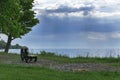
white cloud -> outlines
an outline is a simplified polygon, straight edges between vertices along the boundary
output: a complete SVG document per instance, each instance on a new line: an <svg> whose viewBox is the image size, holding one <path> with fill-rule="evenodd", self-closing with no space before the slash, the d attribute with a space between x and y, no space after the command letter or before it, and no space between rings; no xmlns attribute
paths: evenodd
<svg viewBox="0 0 120 80"><path fill-rule="evenodd" d="M114 32L116 33L112 33L111 36L113 38L120 38L120 33L118 32Z"/></svg>
<svg viewBox="0 0 120 80"><path fill-rule="evenodd" d="M91 16L100 17L100 18L107 17L120 16L120 12L106 12L94 11L95 12L91 12Z"/></svg>
<svg viewBox="0 0 120 80"><path fill-rule="evenodd" d="M64 13L54 13L50 14L47 14L47 16L52 16L62 18L66 16L66 14Z"/></svg>
<svg viewBox="0 0 120 80"><path fill-rule="evenodd" d="M6 41L7 41L7 36L3 34L0 34L0 39L2 39Z"/></svg>
<svg viewBox="0 0 120 80"><path fill-rule="evenodd" d="M118 32L111 32L107 33L93 32L88 32L87 34L89 35L85 36L90 40L94 40L94 41L98 40L96 41L100 40L104 41L105 40L116 39L120 39L120 33Z"/></svg>
<svg viewBox="0 0 120 80"><path fill-rule="evenodd" d="M35 3L34 11L35 9L37 14L39 14L37 15L42 14L42 11L40 10L53 9L51 10L59 8L59 6L63 5L66 6L73 8L78 8L87 6L91 6L91 5L95 7L94 11L91 11L89 16L96 17L109 17L116 16L120 16L120 8L119 3L120 5L120 0L35 0L35 1L34 5ZM64 16L67 16L82 17L84 17L84 15L81 15L82 11L80 12L67 13L69 14ZM61 15L59 16L57 17L62 17L60 16L63 14L57 13ZM55 14L54 12L53 15Z"/></svg>
<svg viewBox="0 0 120 80"><path fill-rule="evenodd" d="M89 32L87 38L90 40L106 40L107 38L106 34L95 32Z"/></svg>

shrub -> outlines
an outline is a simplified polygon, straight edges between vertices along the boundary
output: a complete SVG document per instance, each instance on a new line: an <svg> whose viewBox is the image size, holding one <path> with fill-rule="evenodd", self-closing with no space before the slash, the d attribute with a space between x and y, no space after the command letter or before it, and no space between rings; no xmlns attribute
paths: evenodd
<svg viewBox="0 0 120 80"><path fill-rule="evenodd" d="M42 52L40 52L42 56L56 56L56 54L52 52L40 51Z"/></svg>

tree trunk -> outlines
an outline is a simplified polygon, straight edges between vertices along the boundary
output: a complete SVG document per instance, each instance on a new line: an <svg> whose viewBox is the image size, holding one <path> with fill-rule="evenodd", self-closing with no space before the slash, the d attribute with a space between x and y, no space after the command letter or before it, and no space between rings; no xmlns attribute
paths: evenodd
<svg viewBox="0 0 120 80"><path fill-rule="evenodd" d="M12 36L10 35L8 36L7 45L6 43L5 51L3 52L8 53L11 43L12 39Z"/></svg>

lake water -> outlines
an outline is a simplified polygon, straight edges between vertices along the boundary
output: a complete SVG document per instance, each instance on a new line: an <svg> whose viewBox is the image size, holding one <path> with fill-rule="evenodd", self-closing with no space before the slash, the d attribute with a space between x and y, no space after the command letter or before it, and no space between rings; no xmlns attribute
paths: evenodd
<svg viewBox="0 0 120 80"><path fill-rule="evenodd" d="M35 54L40 54L40 52L44 50L44 51L49 52L53 52L57 54L58 55L65 55L71 57L76 57L80 56L85 57L116 57L120 56L120 49L119 48L117 49L29 49L29 52ZM20 49L10 49L10 51L8 52L20 54ZM0 51L2 51L1 49Z"/></svg>

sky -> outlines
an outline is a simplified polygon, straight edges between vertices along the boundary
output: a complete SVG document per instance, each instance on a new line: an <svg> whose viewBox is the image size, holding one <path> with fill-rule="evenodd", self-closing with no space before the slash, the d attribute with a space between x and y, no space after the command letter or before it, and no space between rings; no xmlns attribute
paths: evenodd
<svg viewBox="0 0 120 80"><path fill-rule="evenodd" d="M33 27L32 31L24 36L20 39L17 39L12 42L12 44L16 44L17 43L22 45L27 46L30 48L120 48L120 0L34 0L34 5L33 10L34 10L36 14L35 16L39 19L40 23L39 23ZM1 35L1 38L6 39L6 37L5 35Z"/></svg>

